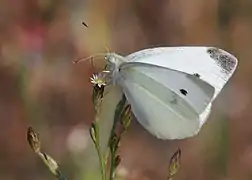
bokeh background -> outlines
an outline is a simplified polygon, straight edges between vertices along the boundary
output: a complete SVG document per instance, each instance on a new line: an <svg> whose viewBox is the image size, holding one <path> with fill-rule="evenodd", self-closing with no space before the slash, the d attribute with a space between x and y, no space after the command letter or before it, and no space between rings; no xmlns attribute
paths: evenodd
<svg viewBox="0 0 252 180"><path fill-rule="evenodd" d="M159 46L203 45L216 46L226 50L238 57L239 65L233 77L215 102L210 119L203 127L198 136L189 139L176 141L162 141L153 137L134 120L128 133L123 137L120 152L123 160L118 169L118 174L126 180L165 180L170 157L179 146L182 150L182 166L176 180L248 180L252 178L252 99L251 95L252 75L252 6L252 0L112 0L0 0L0 159L0 180L41 180L54 178L38 157L31 150L26 141L26 130L28 125L32 125L40 134L45 151L58 161L64 174L71 180L91 179L86 176L86 169L94 165L90 161L88 147L88 128L94 116L94 110L91 104L91 94L92 88L88 78L96 69L88 63L72 64L75 59L106 51L105 47L120 54L125 55L144 48ZM87 29L82 24L82 20L89 24Z"/></svg>

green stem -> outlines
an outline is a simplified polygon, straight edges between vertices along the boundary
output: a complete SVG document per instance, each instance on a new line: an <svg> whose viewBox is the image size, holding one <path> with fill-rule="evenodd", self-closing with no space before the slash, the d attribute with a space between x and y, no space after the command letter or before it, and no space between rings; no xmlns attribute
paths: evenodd
<svg viewBox="0 0 252 180"><path fill-rule="evenodd" d="M105 164L103 156L101 152L100 144L99 131L99 127L98 123L96 123L97 133L98 131L97 136L97 143L94 142L96 150L98 155L100 166L101 173L102 177L102 180L106 180L106 173Z"/></svg>
<svg viewBox="0 0 252 180"><path fill-rule="evenodd" d="M115 160L114 162L115 158L115 155L117 155L113 152L111 152L110 159L110 173L109 180L113 180L113 177L115 169Z"/></svg>
<svg viewBox="0 0 252 180"><path fill-rule="evenodd" d="M125 95L123 95L122 100L119 102L115 111L114 121L113 124L110 135L109 141L110 143L112 138L115 131L117 122L125 105L126 101L126 99ZM111 151L111 148L110 150L110 169L109 180L113 180L113 177L115 169L115 164L114 159L115 161L116 152Z"/></svg>
<svg viewBox="0 0 252 180"><path fill-rule="evenodd" d="M99 159L101 172L102 176L102 180L106 180L105 166L104 159L101 152L100 147L96 147L97 152Z"/></svg>
<svg viewBox="0 0 252 180"><path fill-rule="evenodd" d="M122 100L119 102L115 111L115 113L113 125L111 130L110 139L112 138L113 133L114 133L116 128L116 124L120 116L126 102L126 98L125 95L123 95Z"/></svg>
<svg viewBox="0 0 252 180"><path fill-rule="evenodd" d="M63 175L59 169L57 171L57 176L58 180L67 180L67 178Z"/></svg>

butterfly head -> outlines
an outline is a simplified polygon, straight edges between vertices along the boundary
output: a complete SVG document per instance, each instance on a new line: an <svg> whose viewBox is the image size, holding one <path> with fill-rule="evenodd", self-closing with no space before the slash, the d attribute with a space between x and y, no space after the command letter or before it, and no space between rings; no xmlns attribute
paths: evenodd
<svg viewBox="0 0 252 180"><path fill-rule="evenodd" d="M113 84L114 84L118 76L119 68L120 64L124 62L124 58L121 56L115 53L108 53L105 55L105 59L107 62L106 69L105 71L110 74L111 78L113 82Z"/></svg>
<svg viewBox="0 0 252 180"><path fill-rule="evenodd" d="M123 61L123 57L115 53L106 53L105 57L105 61L106 60L108 64L112 64L116 66L119 66Z"/></svg>

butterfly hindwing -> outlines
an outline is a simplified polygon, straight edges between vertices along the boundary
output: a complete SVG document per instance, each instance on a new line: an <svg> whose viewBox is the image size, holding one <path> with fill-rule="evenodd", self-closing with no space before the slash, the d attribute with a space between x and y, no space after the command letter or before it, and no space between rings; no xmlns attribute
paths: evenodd
<svg viewBox="0 0 252 180"><path fill-rule="evenodd" d="M178 139L193 136L199 131L201 124L200 120L199 115L191 105L183 98L181 98L179 94L171 90L168 86L166 78L162 83L158 79L163 79L161 75L169 75L168 71L181 74L181 72L179 72L154 66L142 66L141 64L138 66L130 66L122 68L120 72L120 77L118 80L119 85L121 86L129 103L131 104L132 110L138 121L151 133L159 138L164 139ZM149 68L153 72L155 76L151 73L145 68ZM186 79L187 74L184 74ZM204 106L203 110L206 108Z"/></svg>
<svg viewBox="0 0 252 180"><path fill-rule="evenodd" d="M198 78L192 75L182 72L163 67L160 67L153 65L141 63L127 63L126 65L122 66L120 74L127 75L129 79L136 79L136 81L144 86L148 85L140 80L135 78L136 74L138 74L138 78L143 77L147 78L151 80L156 83L161 84L164 88L169 89L173 92L180 98L187 102L199 115L204 111L206 107L211 101L213 97L215 90L212 86ZM155 93L160 95L159 91ZM134 71L134 74L131 73Z"/></svg>

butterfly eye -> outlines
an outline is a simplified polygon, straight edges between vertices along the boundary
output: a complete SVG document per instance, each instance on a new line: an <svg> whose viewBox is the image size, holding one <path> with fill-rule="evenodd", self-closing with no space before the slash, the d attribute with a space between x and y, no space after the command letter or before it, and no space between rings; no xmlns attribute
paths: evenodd
<svg viewBox="0 0 252 180"><path fill-rule="evenodd" d="M184 95L186 96L188 93L185 89L180 89L180 92Z"/></svg>

